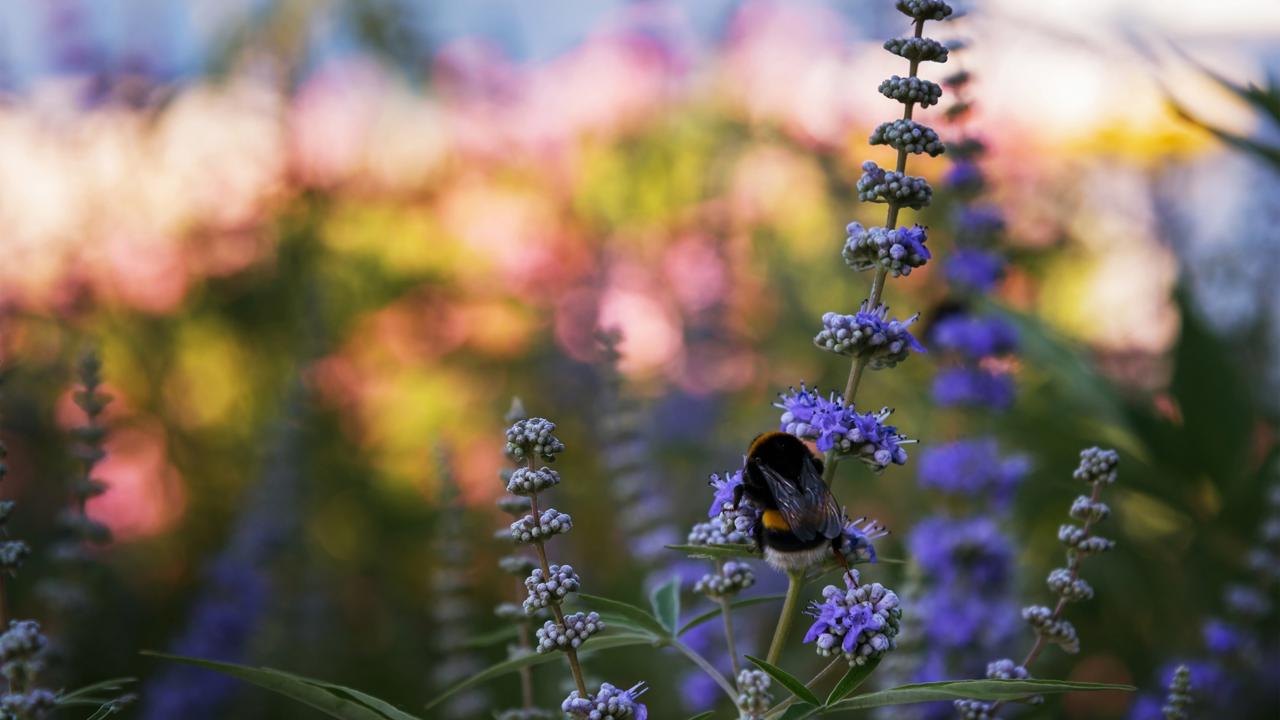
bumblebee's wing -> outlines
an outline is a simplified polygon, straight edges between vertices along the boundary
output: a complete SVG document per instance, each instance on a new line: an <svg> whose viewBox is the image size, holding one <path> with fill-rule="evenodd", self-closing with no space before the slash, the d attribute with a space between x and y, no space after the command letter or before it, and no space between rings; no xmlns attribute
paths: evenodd
<svg viewBox="0 0 1280 720"><path fill-rule="evenodd" d="M783 517L794 535L802 541L809 541L819 536L829 539L839 536L842 531L842 513L834 497L822 479L821 475L812 459L806 458L802 464L799 477L794 481L788 479L766 464L757 462L755 466L767 483Z"/></svg>

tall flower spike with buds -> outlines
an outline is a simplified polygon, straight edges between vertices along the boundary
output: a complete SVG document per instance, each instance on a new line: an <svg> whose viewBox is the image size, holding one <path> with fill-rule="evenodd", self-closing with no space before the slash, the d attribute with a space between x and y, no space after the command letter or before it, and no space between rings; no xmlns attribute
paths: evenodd
<svg viewBox="0 0 1280 720"><path fill-rule="evenodd" d="M533 623L544 613L530 613L524 603L503 602L494 609L498 617L513 624L516 629L516 640L507 650L512 658L533 652ZM532 668L524 665L519 671L521 691L521 707L502 710L495 716L500 720L543 720L553 717L552 713L534 706L534 690ZM541 572L536 558L521 549L519 544L512 539L509 532L504 530L497 536L512 545L512 551L498 560L502 571L521 579L515 583L518 594L525 595L524 579L537 569ZM514 518L520 518L531 509L529 496L513 494L508 489L508 494L498 497L497 507ZM527 414L519 398L514 398L504 420L513 423L527 419ZM521 468L503 470L500 475L504 488L511 488L515 475ZM517 489L524 487L524 483L515 482Z"/></svg>
<svg viewBox="0 0 1280 720"><path fill-rule="evenodd" d="M541 509L539 502L540 492L559 483L559 475L545 467L536 468L535 461L552 462L566 447L555 435L555 424L546 419L533 417L516 420L507 431L506 453L512 461L524 464L526 481L517 481L515 472L507 486L514 497L528 497L530 505L528 513L510 525L510 536L514 542L533 545L538 563L524 583L527 594L523 611L531 615L545 607L552 615L536 633L536 653L565 652L576 688L561 705L565 714L574 718L645 720L648 709L636 699L644 690L643 682L625 691L604 682L595 693L589 693L578 655L579 649L594 635L604 630L605 624L596 612L579 612L566 615L561 606L566 594L577 590L582 582L570 566L550 564L545 544L553 536L568 532L572 527L572 517L553 508Z"/></svg>
<svg viewBox="0 0 1280 720"><path fill-rule="evenodd" d="M1063 617L1066 605L1092 598L1092 588L1079 576L1084 557L1113 548L1114 542L1094 534L1094 526L1109 515L1109 510L1101 500L1102 488L1115 482L1118 474L1119 455L1114 451L1092 447L1081 451L1079 464L1072 477L1090 486L1090 494L1078 497L1071 507L1071 517L1080 521L1081 525L1065 524L1060 528L1059 538L1066 546L1067 567L1052 570L1047 579L1048 587L1059 597L1054 606L1033 605L1023 608L1022 617L1030 625L1036 636L1034 644L1020 664L1008 659L1001 659L989 664L987 676L991 679L1024 679L1030 677L1029 669L1047 645L1056 644L1069 654L1079 653L1080 643L1073 625ZM1002 704L974 700L958 700L953 704L962 720L993 720Z"/></svg>
<svg viewBox="0 0 1280 720"><path fill-rule="evenodd" d="M70 503L58 519L64 538L50 550L59 568L56 577L43 583L39 592L63 614L73 613L87 604L88 598L84 574L94 561L89 546L109 543L112 536L108 527L90 517L87 512L87 501L107 491L106 484L94 477L95 468L106 455L104 444L106 432L100 417L112 398L101 390L101 363L96 353L90 351L83 354L77 363L77 374L80 386L73 394L73 401L85 414L85 423L72 429L75 442L73 451L78 469L70 483Z"/></svg>

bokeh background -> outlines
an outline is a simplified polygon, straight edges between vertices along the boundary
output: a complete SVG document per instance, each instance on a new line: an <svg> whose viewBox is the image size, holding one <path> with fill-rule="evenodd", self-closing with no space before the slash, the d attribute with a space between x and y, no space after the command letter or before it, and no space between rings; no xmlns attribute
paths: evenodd
<svg viewBox="0 0 1280 720"><path fill-rule="evenodd" d="M170 672L138 650L177 650L284 668L343 682L415 709L454 675L505 656L494 605L514 596L514 581L497 570L504 414L516 394L532 413L556 419L566 445L556 505L575 514L575 533L553 547L597 593L637 601L661 564L651 551L706 513L706 474L735 466L750 436L777 423L776 393L802 381L837 388L848 366L811 345L821 313L854 305L867 288L838 258L846 222L879 220L852 191L870 129L898 111L874 90L899 62L879 46L906 26L888 0L447 2L251 0L21 0L0 4L0 353L4 362L3 427L12 472L0 492L21 502L9 529L34 545L34 560L4 589L9 612L38 617L46 610L35 589L75 465L70 450L75 360L87 347L99 350L112 403L101 478L111 486L88 510L115 533L87 583L93 603L81 625L61 627L65 659L52 671L68 685L117 674L143 678L134 717L160 717L156 697L179 693L215 717L314 717L264 693ZM927 392L937 365L927 355L865 381L861 403L894 406L897 425L926 445L968 432L989 431L1033 463L1012 512L1022 597L1042 599L1044 572L1060 563L1055 531L1076 491L1068 479L1079 446L1111 443L1125 459L1112 500L1118 551L1092 564L1097 599L1072 609L1085 652L1047 655L1039 675L1152 686L1166 661L1200 652L1202 619L1218 611L1222 587L1243 575L1273 468L1280 403L1280 177L1273 163L1222 141L1173 110L1173 101L1204 122L1266 143L1278 130L1207 71L1244 83L1280 73L1280 5L1267 1L987 0L935 33L972 41L961 63L975 75L973 125L988 142L992 199L1006 212L1011 267L994 300L1017 319L1023 338L1014 411L985 418L937 409ZM836 486L843 503L894 528L880 553L902 559L902 536L930 508L909 464L878 476L850 467ZM589 668L599 678L648 679L656 718L678 717L683 661L642 647L603 654ZM891 306L928 313L946 290L929 266L888 286ZM1102 695L1051 703L1042 716L1123 717L1128 698ZM640 506L618 500L621 467L644 470L648 536L628 534ZM511 703L519 689L513 675L482 688L474 718ZM939 253L948 248L947 198L920 215ZM564 696L558 665L536 671L543 702ZM444 628L464 627L479 640L463 652L439 648ZM600 352L599 327L623 332L616 364ZM931 178L946 171L946 156L911 165ZM796 667L819 661L796 648ZM877 569L891 583L902 565Z"/></svg>

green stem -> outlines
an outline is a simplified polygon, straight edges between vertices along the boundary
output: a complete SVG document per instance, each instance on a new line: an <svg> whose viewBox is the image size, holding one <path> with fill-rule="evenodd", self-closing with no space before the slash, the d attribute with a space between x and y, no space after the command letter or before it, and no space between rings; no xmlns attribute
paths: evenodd
<svg viewBox="0 0 1280 720"><path fill-rule="evenodd" d="M731 608L728 598L721 596L718 601L722 609L721 613L723 620L724 629L726 637L727 648L731 658L731 664L735 680L741 671L740 663L736 648L733 629Z"/></svg>
<svg viewBox="0 0 1280 720"><path fill-rule="evenodd" d="M788 578L789 584L776 628L766 659L771 664L776 665L787 639L794 616L800 593L804 583L804 572L788 571Z"/></svg>
<svg viewBox="0 0 1280 720"><path fill-rule="evenodd" d="M728 679L701 655L678 638L672 638L670 641L672 646L682 653L716 682L737 707L737 692Z"/></svg>

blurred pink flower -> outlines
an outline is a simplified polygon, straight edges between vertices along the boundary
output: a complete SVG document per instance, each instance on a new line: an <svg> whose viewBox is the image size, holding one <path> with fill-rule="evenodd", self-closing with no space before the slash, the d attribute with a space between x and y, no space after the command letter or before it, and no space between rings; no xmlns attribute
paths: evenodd
<svg viewBox="0 0 1280 720"><path fill-rule="evenodd" d="M713 240L704 236L690 235L677 241L666 249L663 258L663 268L664 276L675 297L687 312L695 313L708 309L721 300L728 290L728 278L724 263Z"/></svg>
<svg viewBox="0 0 1280 720"><path fill-rule="evenodd" d="M182 516L187 503L187 496L181 475L168 459L164 429L157 423L144 423L116 429L109 435L106 447L108 454L94 473L110 487L106 493L90 500L87 507L89 515L110 527L118 543L149 537L163 532L174 525Z"/></svg>

